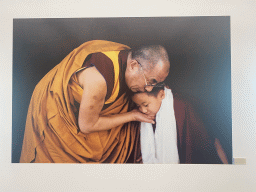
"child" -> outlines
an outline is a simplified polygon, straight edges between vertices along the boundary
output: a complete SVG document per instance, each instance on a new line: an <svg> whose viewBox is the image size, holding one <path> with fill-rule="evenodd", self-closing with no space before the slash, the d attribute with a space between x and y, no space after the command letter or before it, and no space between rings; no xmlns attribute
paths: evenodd
<svg viewBox="0 0 256 192"><path fill-rule="evenodd" d="M203 164L208 163L212 164L221 163L228 163L225 153L220 144L218 139L211 138L208 134L200 119L195 114L190 104L177 95L173 95L171 90L163 87L155 87L152 92L136 93L132 95L132 99L136 104L139 110L144 113L155 118L155 125L141 122L140 135L136 143L135 156L135 162L152 163L198 163Z"/></svg>

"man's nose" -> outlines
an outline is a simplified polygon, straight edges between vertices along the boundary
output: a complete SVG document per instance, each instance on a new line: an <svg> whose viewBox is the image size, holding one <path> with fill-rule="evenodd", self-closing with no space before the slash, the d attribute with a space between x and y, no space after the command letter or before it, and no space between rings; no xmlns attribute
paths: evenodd
<svg viewBox="0 0 256 192"><path fill-rule="evenodd" d="M151 92L153 88L153 86L146 86L145 89L147 92Z"/></svg>

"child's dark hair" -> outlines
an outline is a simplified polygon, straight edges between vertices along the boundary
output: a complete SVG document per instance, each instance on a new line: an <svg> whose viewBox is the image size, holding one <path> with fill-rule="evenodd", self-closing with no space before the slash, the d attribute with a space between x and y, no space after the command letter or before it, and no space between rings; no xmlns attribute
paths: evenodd
<svg viewBox="0 0 256 192"><path fill-rule="evenodd" d="M142 92L133 92L129 90L126 93L126 98L128 99L129 103L128 111L130 111L135 108L136 108L136 104L133 102L132 98L135 94L142 93ZM151 92L144 92L145 93L149 96L157 97L157 96L160 91L160 90L164 90L164 86L159 87L161 86L157 87L154 87Z"/></svg>
<svg viewBox="0 0 256 192"><path fill-rule="evenodd" d="M162 87L153 87L152 91L150 92L146 92L148 96L152 96L157 97L158 93L162 90L164 90L164 86L160 86Z"/></svg>
<svg viewBox="0 0 256 192"><path fill-rule="evenodd" d="M158 93L162 90L164 90L164 86L160 86L158 87L153 87L152 91L150 92L144 92L145 93L149 96L152 96L157 97ZM133 97L135 94L142 93L142 92L137 92L135 93L131 93L131 97Z"/></svg>

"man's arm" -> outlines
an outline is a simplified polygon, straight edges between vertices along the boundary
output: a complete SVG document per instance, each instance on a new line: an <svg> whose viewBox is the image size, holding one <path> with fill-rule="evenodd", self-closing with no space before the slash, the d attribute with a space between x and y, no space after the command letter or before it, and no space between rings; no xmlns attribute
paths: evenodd
<svg viewBox="0 0 256 192"><path fill-rule="evenodd" d="M100 116L100 113L104 104L107 91L107 85L105 79L95 67L90 67L78 73L78 80L84 91L83 92L82 98L79 111L78 122L80 129L83 133L89 133L93 132L98 131L108 130L124 123L132 121L141 121L150 123L154 123L152 119L151 119L146 115L136 110L129 112L125 113L106 116Z"/></svg>

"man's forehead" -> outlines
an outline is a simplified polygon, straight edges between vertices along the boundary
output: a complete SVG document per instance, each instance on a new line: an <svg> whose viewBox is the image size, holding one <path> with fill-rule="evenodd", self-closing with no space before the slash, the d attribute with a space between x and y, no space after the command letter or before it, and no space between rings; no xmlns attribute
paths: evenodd
<svg viewBox="0 0 256 192"><path fill-rule="evenodd" d="M168 70L166 69L165 64L164 66L161 62L160 64L158 64L151 70L150 71L148 74L149 81L151 79L155 79L159 82L165 81L163 80L166 78L168 74Z"/></svg>

